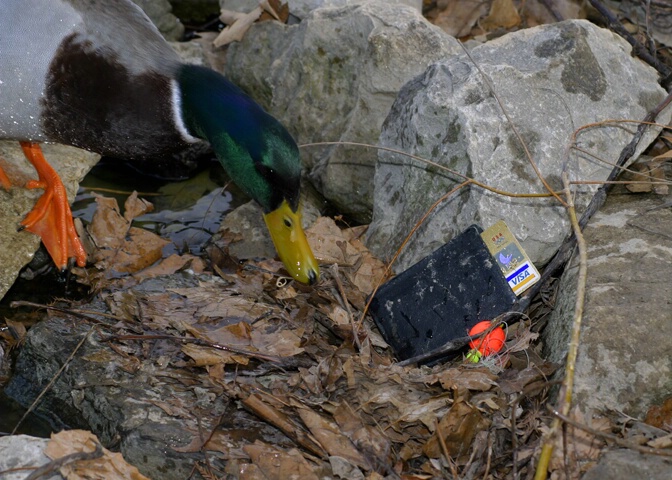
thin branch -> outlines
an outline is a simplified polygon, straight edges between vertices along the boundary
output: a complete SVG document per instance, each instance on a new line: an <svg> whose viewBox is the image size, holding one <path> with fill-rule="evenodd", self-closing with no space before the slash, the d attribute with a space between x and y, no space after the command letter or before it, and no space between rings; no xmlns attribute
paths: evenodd
<svg viewBox="0 0 672 480"><path fill-rule="evenodd" d="M63 456L40 467L31 473L25 480L37 480L41 478L48 478L59 471L61 467L73 462L91 460L102 457L104 454L103 448L100 443L96 442L95 450L91 452L78 452Z"/></svg>
<svg viewBox="0 0 672 480"><path fill-rule="evenodd" d="M633 53L641 59L656 69L664 77L669 77L672 73L672 68L661 62L650 54L645 46L638 42L625 28L609 9L598 0L589 0L591 4L605 19L609 28L625 39L633 48Z"/></svg>
<svg viewBox="0 0 672 480"><path fill-rule="evenodd" d="M329 142L318 142L303 144L299 148L320 146L341 145L355 146L385 151L405 156L447 172L460 178L474 185L496 194L514 198L546 198L554 196L559 192L545 193L519 193L502 190L490 186L440 164L416 155L412 154L393 148L356 142L344 141L331 141ZM385 163L392 164L390 161Z"/></svg>
<svg viewBox="0 0 672 480"><path fill-rule="evenodd" d="M560 411L562 415L567 416L571 406L576 360L578 352L585 300L585 295L587 275L587 248L576 213L570 189L568 173L563 171L562 178L566 193L570 221L578 249L579 261L579 268L577 282L573 325L567 358L565 366L565 375L561 391L564 390L564 397L560 397ZM535 474L534 480L546 480L548 470L554 447L555 438L561 425L560 419L556 418L553 422L544 442Z"/></svg>
<svg viewBox="0 0 672 480"><path fill-rule="evenodd" d="M489 77L482 69L472 56L470 52L462 42L458 42L464 52L479 72L497 102L512 130L516 136L527 157L529 163L534 170L538 178L549 193L563 206L567 206L565 202L558 193L554 191L543 176L532 156L523 138L515 124L509 115L501 100L497 94L493 84Z"/></svg>
<svg viewBox="0 0 672 480"><path fill-rule="evenodd" d="M141 335L110 335L102 338L100 342L119 341L135 341L158 340L166 340L206 347L248 357L281 365L283 364L283 357L274 356L247 350L207 341L202 339L162 334L145 334Z"/></svg>
<svg viewBox="0 0 672 480"><path fill-rule="evenodd" d="M561 413L554 409L549 405L547 407L552 414L563 422L593 435L615 443L616 445L636 451L640 453L668 457L672 457L672 450L668 449L660 449L644 446L630 442L607 432L603 432L582 424Z"/></svg>
<svg viewBox="0 0 672 480"><path fill-rule="evenodd" d="M461 189L473 183L473 180L468 180L458 185L434 202L420 219L419 219L396 251L393 257L387 265L383 274L375 287L369 296L368 300L363 309L357 326L360 330L370 306L378 290L384 281L389 276L392 267L411 238L435 208L448 198Z"/></svg>
<svg viewBox="0 0 672 480"><path fill-rule="evenodd" d="M672 101L672 91L653 110L649 112L641 122L627 120L623 122L635 122L639 124L637 131L630 142L622 151L614 167L605 182L597 191L589 203L579 220L579 224L582 229L605 202L607 194L614 187L610 182L614 181L619 173L621 168L634 153L636 148L644 134L651 125L660 125L653 122L657 117ZM571 233L545 268L541 275L541 279L519 298L516 309L523 312L543 286L562 269L570 258L576 244L575 234ZM577 131L583 130L588 127L584 126Z"/></svg>

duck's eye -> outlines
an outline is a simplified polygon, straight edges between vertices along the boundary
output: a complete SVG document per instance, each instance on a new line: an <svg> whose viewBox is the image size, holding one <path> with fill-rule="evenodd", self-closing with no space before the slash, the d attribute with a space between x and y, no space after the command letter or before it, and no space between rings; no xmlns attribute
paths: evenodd
<svg viewBox="0 0 672 480"><path fill-rule="evenodd" d="M293 224L292 223L291 219L287 217L286 216L283 220L286 227L291 228Z"/></svg>

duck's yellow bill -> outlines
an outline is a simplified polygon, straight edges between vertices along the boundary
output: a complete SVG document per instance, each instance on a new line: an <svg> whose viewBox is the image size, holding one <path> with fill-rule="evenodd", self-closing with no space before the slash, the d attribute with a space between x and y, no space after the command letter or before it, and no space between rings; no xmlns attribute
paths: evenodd
<svg viewBox="0 0 672 480"><path fill-rule="evenodd" d="M319 275L319 268L309 245L302 227L300 209L294 212L285 200L279 208L263 216L280 259L291 276L299 282L312 285L317 282Z"/></svg>

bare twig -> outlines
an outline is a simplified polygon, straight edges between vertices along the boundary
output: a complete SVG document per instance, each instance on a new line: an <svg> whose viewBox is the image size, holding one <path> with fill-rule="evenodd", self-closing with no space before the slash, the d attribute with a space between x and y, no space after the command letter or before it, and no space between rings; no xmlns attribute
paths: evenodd
<svg viewBox="0 0 672 480"><path fill-rule="evenodd" d="M589 0L591 5L603 16L606 21L609 28L625 39L633 48L634 54L653 67L666 78L672 74L672 68L661 62L650 54L645 46L638 42L625 28L608 8L598 0Z"/></svg>
<svg viewBox="0 0 672 480"><path fill-rule="evenodd" d="M197 338L186 337L161 334L144 334L142 335L111 335L103 337L100 341L105 342L116 340L117 341L135 341L158 340L165 340L207 347L218 350L226 351L238 355L246 356L257 359L282 365L283 361L283 357L274 356L242 349L212 342Z"/></svg>
<svg viewBox="0 0 672 480"><path fill-rule="evenodd" d="M594 429L586 425L580 423L561 413L554 409L549 405L547 407L554 416L563 422L593 435L615 443L616 445L636 451L640 453L668 457L672 457L672 450L668 449L661 449L648 447L633 443L612 434Z"/></svg>
<svg viewBox="0 0 672 480"><path fill-rule="evenodd" d="M622 150L618 160L605 182L596 192L583 213L579 221L579 226L583 229L590 219L604 203L608 192L613 188L612 183L620 172L621 168L634 153L639 142L650 125L660 125L653 123L657 117L672 101L672 92L652 110L645 117L639 124L637 131L628 145ZM516 309L520 311L524 311L536 295L548 282L554 276L562 269L570 258L576 244L575 236L572 232L562 245L541 274L541 279L519 298Z"/></svg>
<svg viewBox="0 0 672 480"><path fill-rule="evenodd" d="M558 9L555 6L553 0L541 0L541 2L551 14L556 21L559 22L565 20L565 19Z"/></svg>
<svg viewBox="0 0 672 480"><path fill-rule="evenodd" d="M373 145L359 142L341 141L335 141L331 142L317 142L304 144L300 145L300 148L320 146L339 145L357 146L359 147L380 150L405 156L444 171L462 179L474 185L496 194L514 198L547 198L555 195L558 192L546 193L523 193L511 192L495 188L445 166L419 156L396 149L379 145ZM391 162L386 163L391 164Z"/></svg>
<svg viewBox="0 0 672 480"><path fill-rule="evenodd" d="M362 346L359 338L358 325L354 321L354 317L346 294L339 276L339 269L338 264L334 263L330 269L333 278L340 296L347 312L349 321L352 327L353 341L360 351Z"/></svg>
<svg viewBox="0 0 672 480"><path fill-rule="evenodd" d="M435 208L459 190L473 183L473 180L468 180L458 185L444 195L435 202L430 207L414 226L411 230L386 266L385 270L378 283L371 293L358 321L358 328L360 330L371 303L376 293L384 281L388 276L392 267L410 239Z"/></svg>
<svg viewBox="0 0 672 480"><path fill-rule="evenodd" d="M54 474L62 467L70 463L78 461L83 461L96 459L102 457L104 453L103 448L100 443L95 442L95 450L91 452L78 452L61 457L46 464L33 471L25 480L37 480L41 478L49 478Z"/></svg>
<svg viewBox="0 0 672 480"><path fill-rule="evenodd" d="M575 210L570 189L568 174L563 171L562 178L565 189L565 193L569 207L568 213L578 249L579 263L573 325L567 358L565 365L565 376L562 388L565 396L560 395L560 405L559 409L562 415L567 416L570 410L573 390L575 367L578 351L585 299L585 292L587 273L587 248ZM555 438L561 425L558 417L553 422L544 442L535 474L534 480L545 480L552 455Z"/></svg>

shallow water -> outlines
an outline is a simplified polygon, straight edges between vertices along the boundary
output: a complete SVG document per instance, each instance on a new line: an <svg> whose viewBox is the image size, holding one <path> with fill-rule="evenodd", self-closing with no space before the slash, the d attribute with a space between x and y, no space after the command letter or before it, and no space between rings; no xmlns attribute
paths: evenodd
<svg viewBox="0 0 672 480"><path fill-rule="evenodd" d="M142 175L127 167L108 161L103 161L97 165L83 181L79 192L73 205L73 215L82 219L87 223L91 221L96 208L95 197L96 193L117 199L122 212L125 200L134 190L138 192L138 196L154 204L155 210L135 219L135 225L151 231L173 242L164 249L164 257L176 253L191 253L197 255L201 253L204 245L217 230L224 216L233 209L246 201L243 193L225 177L221 166L217 161L207 162L202 168L187 179L178 181L169 181Z"/></svg>

